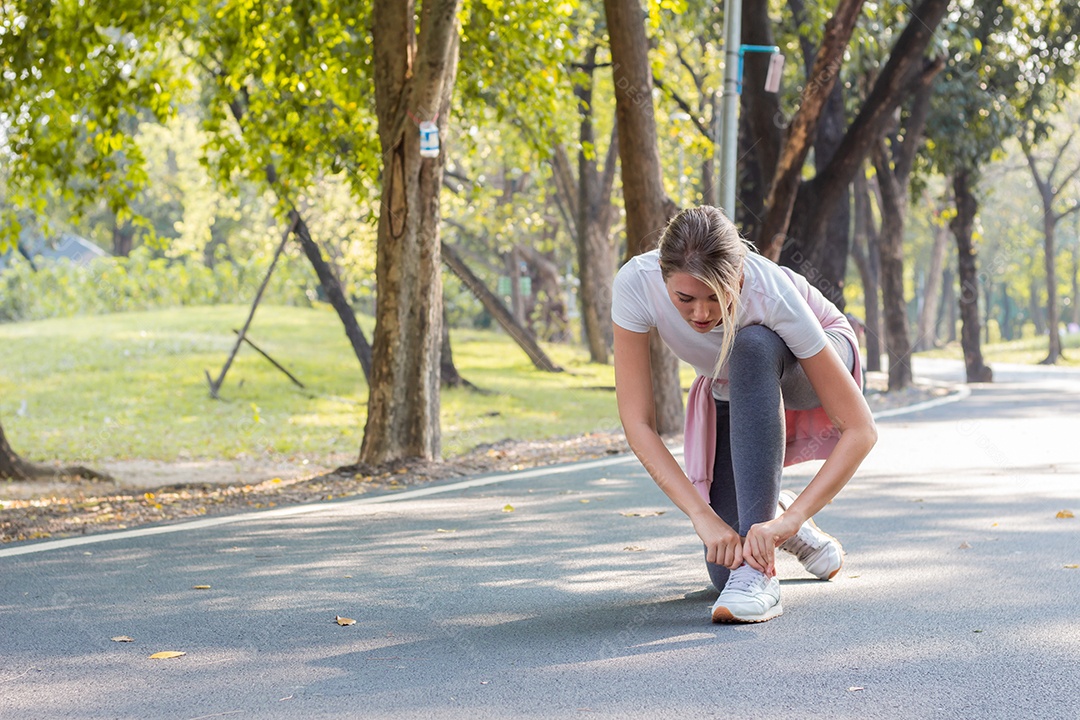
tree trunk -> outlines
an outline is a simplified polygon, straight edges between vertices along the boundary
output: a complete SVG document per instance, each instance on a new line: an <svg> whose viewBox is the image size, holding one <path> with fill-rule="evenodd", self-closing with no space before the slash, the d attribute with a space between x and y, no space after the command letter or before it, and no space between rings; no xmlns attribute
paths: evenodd
<svg viewBox="0 0 1080 720"><path fill-rule="evenodd" d="M765 215L766 197L775 172L781 144L783 115L779 100L779 93L766 92L764 88L768 64L767 58L751 54L746 57L743 87L740 97L739 132L739 157L747 160L737 172L738 201L732 217L745 237L753 239L760 235L760 224ZM751 2L743 4L741 36L742 43L770 46L775 44L773 29L774 22L769 15L769 2ZM714 100L713 116L719 129L719 120ZM718 151L720 143L713 143Z"/></svg>
<svg viewBox="0 0 1080 720"><path fill-rule="evenodd" d="M474 385L461 376L454 363L450 339L449 325L447 317L446 306L443 302L442 312L440 366L440 380L442 388L451 388L464 387L475 389Z"/></svg>
<svg viewBox="0 0 1080 720"><path fill-rule="evenodd" d="M951 267L946 267L943 278L943 299L938 321L938 337L943 337L947 343L954 343L957 339L956 331L958 302L956 295L956 275Z"/></svg>
<svg viewBox="0 0 1080 720"><path fill-rule="evenodd" d="M541 321L544 329L540 334L530 325L533 336L551 342L566 342L570 339L567 331L568 321L563 294L562 277L555 261L530 246L518 245L517 250L528 262L533 283L534 296L537 300L539 311L538 325Z"/></svg>
<svg viewBox="0 0 1080 720"><path fill-rule="evenodd" d="M883 205L881 209L882 221L880 236L881 270L881 287L886 349L889 361L888 376L888 391L900 390L910 385L912 381L910 358L911 348L908 331L907 307L904 298L903 265L903 236L907 194L890 167L884 143L880 142L874 152L874 159Z"/></svg>
<svg viewBox="0 0 1080 720"><path fill-rule="evenodd" d="M1014 339L1013 330L1013 301L1009 294L1009 287L1007 283L1001 282L1001 312L999 322L1002 341L1011 341Z"/></svg>
<svg viewBox="0 0 1080 720"><path fill-rule="evenodd" d="M25 463L11 448L4 434L2 426L0 426L0 479L26 480L30 478L25 469Z"/></svg>
<svg viewBox="0 0 1080 720"><path fill-rule="evenodd" d="M1062 356L1062 347L1059 326L1059 312L1057 300L1056 253L1056 231L1057 217L1044 197L1044 208L1048 208L1043 214L1044 248L1044 265L1047 288L1047 298L1046 313L1048 329L1048 356L1039 364L1050 365L1055 364ZM1052 196L1049 203L1053 202Z"/></svg>
<svg viewBox="0 0 1080 720"><path fill-rule="evenodd" d="M1035 329L1035 335L1040 336L1047 333L1044 309L1040 293L1041 288L1038 282L1033 277L1030 287L1028 299L1028 312Z"/></svg>
<svg viewBox="0 0 1080 720"><path fill-rule="evenodd" d="M586 82L575 83L574 92L578 100L580 149L578 155L578 194L576 228L575 234L580 282L579 293L583 332L592 362L607 364L613 340L611 322L611 286L615 269L614 252L610 237L611 224L614 218L611 196L615 162L618 150L618 133L613 131L602 176L594 157L585 148L595 147L595 136L593 126L593 92L592 83L597 47L592 45L586 54Z"/></svg>
<svg viewBox="0 0 1080 720"><path fill-rule="evenodd" d="M457 252L450 246L444 242L441 248L442 259L446 264L459 278L507 333L526 353L538 369L550 372L561 372L562 368L554 364L538 344L535 338L527 328L517 322L512 313L499 298L486 287L483 282L471 271Z"/></svg>
<svg viewBox="0 0 1080 720"><path fill-rule="evenodd" d="M911 346L908 329L907 307L904 298L903 248L904 230L908 201L909 178L915 161L916 151L921 145L930 103L932 82L943 65L939 62L919 76L917 88L911 108L900 134L892 138L892 164L882 138L878 140L873 153L882 204L882 225L880 238L882 299L885 318L886 346L889 357L889 390L897 390L908 386L913 379L910 364Z"/></svg>
<svg viewBox="0 0 1080 720"><path fill-rule="evenodd" d="M840 0L835 12L826 24L821 47L816 56L813 68L804 88L799 109L788 128L784 144L776 163L776 169L766 203L766 213L757 242L763 254L775 260L779 258L799 189L803 165L814 140L819 119L838 76L841 63L864 0ZM844 185L852 180L849 176Z"/></svg>
<svg viewBox="0 0 1080 720"><path fill-rule="evenodd" d="M854 196L855 238L853 244L854 257L864 287L865 327L864 341L867 360L866 370L876 372L881 370L881 339L882 335L880 313L880 250L878 233L875 227L870 205L870 194L865 172L856 175L854 186Z"/></svg>
<svg viewBox="0 0 1080 720"><path fill-rule="evenodd" d="M442 287L439 230L439 195L446 152L444 147L436 158L420 157L420 134L415 120L436 120L444 138L457 67L459 0L432 0L421 5L418 34L414 26L415 0L375 0L372 9L373 69L378 132L383 153L382 198L378 224L376 261L377 305L367 422L358 460L373 466L410 458L437 460L440 456L440 371Z"/></svg>
<svg viewBox="0 0 1080 720"><path fill-rule="evenodd" d="M370 385L372 380L372 349L359 325L352 307L346 298L342 284L330 265L323 257L320 246L312 239L309 229L297 211L293 209L290 213L290 219L295 219L296 225L295 233L307 258L315 271L329 302L342 322L347 336L364 372L366 382Z"/></svg>
<svg viewBox="0 0 1080 720"><path fill-rule="evenodd" d="M11 447L6 437L2 426L0 426L0 480L22 481L45 478L70 477L78 477L101 480L112 482L113 478L107 474L98 472L81 466L70 466L57 468L29 462L17 455Z"/></svg>
<svg viewBox="0 0 1080 720"><path fill-rule="evenodd" d="M845 307L844 291L847 258L850 253L851 202L849 188L844 188L828 217L824 237L812 246L813 252L804 260L808 267L799 270L803 275L817 277L816 286L843 311ZM822 114L814 147L815 170L819 173L825 171L834 156L845 134L846 119L842 84L835 84Z"/></svg>
<svg viewBox="0 0 1080 720"><path fill-rule="evenodd" d="M664 192L652 99L652 75L648 54L649 47L644 26L645 16L638 0L604 0L615 82L616 114L626 216L627 258L655 247L675 208ZM678 359L664 346L655 330L650 335L650 351L657 431L662 434L679 433L683 428L682 395L678 373Z"/></svg>
<svg viewBox="0 0 1080 720"><path fill-rule="evenodd" d="M526 326L525 307L524 301L521 291L521 275L520 262L515 248L511 248L504 258L505 270L509 278L510 296L510 307L515 323L523 327Z"/></svg>
<svg viewBox="0 0 1080 720"><path fill-rule="evenodd" d="M1047 175L1043 177L1038 169L1032 149L1026 141L1022 143L1025 156L1039 192L1043 207L1044 259L1047 292L1046 315L1048 339L1048 355L1040 364L1055 364L1062 357L1056 271L1056 228L1059 221L1069 213L1080 210L1080 201L1061 214L1054 212L1054 206L1063 189L1080 171L1080 165L1069 174L1064 181L1058 182L1054 177L1064 154L1073 139L1072 134L1059 149Z"/></svg>
<svg viewBox="0 0 1080 720"><path fill-rule="evenodd" d="M972 238L974 222L978 206L973 190L971 171L965 169L956 171L953 178L953 189L958 212L949 225L957 242L960 289L959 306L962 325L961 340L968 382L992 382L992 370L984 364L980 342L980 324L978 308L979 294L979 282L977 274L976 253Z"/></svg>
<svg viewBox="0 0 1080 720"><path fill-rule="evenodd" d="M1080 326L1080 212L1077 215L1077 225L1076 236L1072 252L1072 276L1071 280L1072 290L1071 298L1072 308L1072 324Z"/></svg>
<svg viewBox="0 0 1080 720"><path fill-rule="evenodd" d="M132 251L135 233L135 228L129 223L120 224L114 216L112 231L113 251L113 255L117 257L128 257Z"/></svg>
<svg viewBox="0 0 1080 720"><path fill-rule="evenodd" d="M949 233L947 225L936 225L935 234L926 283L923 293L923 305L919 316L915 344L915 351L928 350L937 346L937 336L936 327L942 287L943 271Z"/></svg>
<svg viewBox="0 0 1080 720"><path fill-rule="evenodd" d="M556 147L552 159L557 191L564 209L570 235L574 238L578 264L579 287L578 294L584 344L588 348L591 362L607 364L612 343L611 314L611 286L615 269L615 251L611 234L611 226L615 218L615 209L612 203L612 192L618 157L618 133L613 127L602 171L591 153L586 148L595 148L595 135L593 123L593 76L596 69L597 46L590 46L575 78L574 93L578 101L579 129L578 173L576 184L567 154L561 144Z"/></svg>

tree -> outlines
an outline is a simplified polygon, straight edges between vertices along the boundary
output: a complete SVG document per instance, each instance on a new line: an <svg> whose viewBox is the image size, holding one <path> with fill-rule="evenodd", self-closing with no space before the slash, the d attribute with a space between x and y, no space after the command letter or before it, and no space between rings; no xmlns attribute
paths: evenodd
<svg viewBox="0 0 1080 720"><path fill-rule="evenodd" d="M8 167L6 204L0 210L0 251L17 238L21 227L19 210L29 209L42 217L50 199L58 199L80 212L103 198L121 226L131 217L130 202L147 183L142 152L132 132L140 119L164 120L172 114L168 93L184 83L183 76L176 76L174 58L152 42L160 25L167 24L170 8L164 3L127 0L89 6L68 2L35 3L23 0L4 4L3 40L0 44L0 71L6 80L0 85L0 125L4 126L0 155Z"/></svg>
<svg viewBox="0 0 1080 720"><path fill-rule="evenodd" d="M1056 234L1058 224L1072 214L1080 211L1080 201L1074 201L1061 208L1062 198L1067 188L1080 173L1080 163L1076 163L1071 169L1061 167L1061 163L1075 135L1071 133L1059 147L1051 151L1051 163L1044 175L1039 168L1034 149L1026 138L1021 138L1022 149L1038 191L1042 207L1042 229L1044 240L1044 264L1046 276L1047 296L1046 310L1049 340L1048 354L1041 364L1055 364L1062 356L1057 288L1056 257L1057 253ZM1064 173L1064 177L1057 177L1059 169Z"/></svg>
<svg viewBox="0 0 1080 720"><path fill-rule="evenodd" d="M783 145L771 175L766 204L767 211L759 232L757 244L764 254L778 260L799 189L803 165L811 147L821 114L838 76L842 58L863 4L863 0L841 0L835 12L826 24L821 48L817 52L805 85L799 108L787 129ZM764 128L758 132L769 132Z"/></svg>
<svg viewBox="0 0 1080 720"><path fill-rule="evenodd" d="M458 57L458 0L438 0L422 4L419 30L414 27L414 1L374 0L372 19L375 101L383 157L382 184L383 202L379 216L376 276L379 295L373 349L372 379L367 419L359 460L374 465L408 457L436 459L440 456L439 399L439 361L442 294L438 199L445 154L430 158L421 157L418 121L440 122L440 132L446 131Z"/></svg>
<svg viewBox="0 0 1080 720"><path fill-rule="evenodd" d="M981 293L974 228L979 206L978 189L984 168L1000 150L1006 138L1017 135L1021 121L1030 124L1032 139L1045 137L1047 126L1044 118L1060 99L1063 86L1070 80L1074 71L1071 55L1075 46L1080 10L1074 3L1029 3L1024 0L1005 3L983 0L961 8L950 27L951 52L928 123L929 151L926 157L938 171L950 178L957 212L949 224L957 244L961 338L968 382L989 382L993 374L983 361L978 305Z"/></svg>
<svg viewBox="0 0 1080 720"><path fill-rule="evenodd" d="M893 45L885 64L828 162L808 182L801 182L802 167L812 141L817 122L836 78L858 8L842 2L826 28L825 39L803 93L803 101L789 128L773 179L758 245L764 253L808 274L809 269L821 278L815 283L831 297L840 297L848 248L833 243L846 243L845 237L831 238L825 230L862 163L912 88L912 79L934 62L923 57L948 6L948 0L923 0L912 11L910 20Z"/></svg>
<svg viewBox="0 0 1080 720"><path fill-rule="evenodd" d="M615 266L611 229L617 212L611 200L618 155L618 135L613 129L602 167L598 167L594 123L594 75L598 67L597 56L598 47L594 44L586 50L584 59L574 74L574 93L578 102L579 134L576 179L572 170L569 155L562 143L556 143L551 159L557 194L576 246L580 284L579 295L584 340L593 362L607 363L612 341L611 332L611 284Z"/></svg>
<svg viewBox="0 0 1080 720"><path fill-rule="evenodd" d="M885 138L879 139L872 152L880 191L882 224L879 242L881 263L880 272L886 346L889 359L889 391L900 390L910 385L912 378L910 363L911 348L904 292L903 244L905 218L909 200L908 189L916 151L923 141L923 132L928 114L933 81L943 64L943 59L915 77L914 81L917 85L911 108L902 126L890 139L890 148L886 147Z"/></svg>
<svg viewBox="0 0 1080 720"><path fill-rule="evenodd" d="M447 266L477 298L505 331L526 353L537 368L549 372L562 372L561 368L554 363L537 343L534 335L515 318L513 314L494 293L489 290L475 273L471 271L459 253L444 241L441 246L441 256Z"/></svg>
<svg viewBox="0 0 1080 720"><path fill-rule="evenodd" d="M604 4L615 78L616 116L626 218L627 258L655 247L675 208L663 189L652 98L653 79L649 59L649 46L645 31L644 15L638 0L605 0ZM662 342L655 330L650 335L650 356L656 415L656 430L662 434L680 432L683 426L681 389L678 376L678 361Z"/></svg>
<svg viewBox="0 0 1080 720"><path fill-rule="evenodd" d="M60 467L53 467L29 462L20 457L11 447L4 433L2 426L0 426L0 479L21 481L44 478L65 477L79 477L111 481L111 477L106 474L77 465Z"/></svg>
<svg viewBox="0 0 1080 720"><path fill-rule="evenodd" d="M872 212L870 184L865 169L856 175L853 185L854 225L852 256L861 278L865 300L865 330L866 370L871 371L881 371L882 335L880 313L880 258L879 235Z"/></svg>
<svg viewBox="0 0 1080 720"><path fill-rule="evenodd" d="M15 244L21 228L20 211L31 209L40 215L51 197L58 197L80 210L103 197L120 222L125 219L130 198L146 181L141 152L128 130L141 113L163 120L171 111L159 88L174 84L170 60L143 40L164 17L166 8L133 0L121 0L108 6L59 3L43 9L26 2L6 3L3 10L3 39L0 46L0 124L3 128L0 156L7 168L4 206L0 207L0 252ZM102 474L80 467L51 468L24 461L12 449L0 427L0 477L19 479L73 475L102 478Z"/></svg>
<svg viewBox="0 0 1080 720"><path fill-rule="evenodd" d="M935 206L928 193L924 193L924 206L933 209L930 215L930 223L933 230L933 242L931 248L929 266L926 272L926 279L922 294L922 302L919 313L913 350L917 351L933 349L937 346L937 322L942 292L942 283L945 266L945 257L949 242L947 223L945 217L946 211L951 202L948 196L944 199L945 207Z"/></svg>

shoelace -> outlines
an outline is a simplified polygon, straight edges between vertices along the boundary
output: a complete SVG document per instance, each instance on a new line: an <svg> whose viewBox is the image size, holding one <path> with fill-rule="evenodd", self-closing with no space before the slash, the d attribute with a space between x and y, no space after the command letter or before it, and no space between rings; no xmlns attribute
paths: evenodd
<svg viewBox="0 0 1080 720"><path fill-rule="evenodd" d="M764 575L747 565L743 565L731 572L727 585L724 590L760 590L767 579Z"/></svg>
<svg viewBox="0 0 1080 720"><path fill-rule="evenodd" d="M807 541L801 531L787 540L784 544L786 549L794 553L797 557L802 558L804 555L816 552L824 545L816 546Z"/></svg>

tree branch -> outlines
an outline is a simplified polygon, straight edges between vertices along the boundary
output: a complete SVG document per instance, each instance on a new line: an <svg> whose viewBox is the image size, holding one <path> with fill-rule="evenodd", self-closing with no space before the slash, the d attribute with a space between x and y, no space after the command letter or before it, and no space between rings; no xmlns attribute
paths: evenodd
<svg viewBox="0 0 1080 720"><path fill-rule="evenodd" d="M556 196L567 220L568 228L572 236L576 236L577 232L578 202L578 194L575 189L577 185L574 177L571 163L565 146L561 143L556 143L550 160L553 170L553 177L556 188Z"/></svg>
<svg viewBox="0 0 1080 720"><path fill-rule="evenodd" d="M713 140L712 134L707 126L701 123L695 112L683 98L678 93L668 86L659 78L654 75L653 80L654 85L670 97L690 118L692 122L702 135L711 141Z"/></svg>

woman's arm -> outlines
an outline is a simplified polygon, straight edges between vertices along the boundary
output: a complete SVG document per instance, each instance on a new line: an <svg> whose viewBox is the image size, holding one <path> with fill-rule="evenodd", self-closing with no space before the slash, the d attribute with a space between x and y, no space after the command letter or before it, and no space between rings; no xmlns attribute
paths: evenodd
<svg viewBox="0 0 1080 720"><path fill-rule="evenodd" d="M654 402L649 349L649 334L635 333L614 324L614 357L616 394L620 418L629 445L659 487L691 520L695 530L707 547L707 560L734 569L742 564L742 540L737 532L720 519L693 486L656 431Z"/></svg>
<svg viewBox="0 0 1080 720"><path fill-rule="evenodd" d="M869 408L858 386L830 343L823 350L809 358L801 359L800 363L831 421L841 433L838 443L810 483L786 511L774 520L753 526L748 533L744 553L749 564L768 574L774 574L774 549L795 534L803 523L827 505L848 482L877 440L877 431Z"/></svg>

